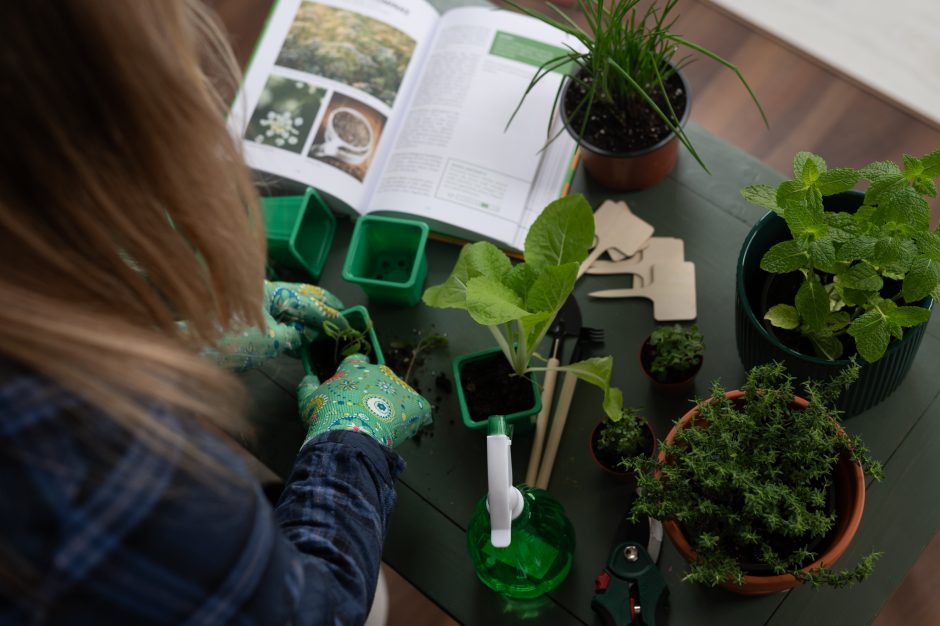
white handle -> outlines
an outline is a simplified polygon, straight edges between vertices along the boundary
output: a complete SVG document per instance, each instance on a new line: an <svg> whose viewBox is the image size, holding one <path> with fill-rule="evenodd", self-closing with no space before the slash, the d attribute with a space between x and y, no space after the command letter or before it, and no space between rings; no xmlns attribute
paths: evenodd
<svg viewBox="0 0 940 626"><path fill-rule="evenodd" d="M557 376L557 372L555 368L559 366L560 360L552 356L548 361L546 366L548 369L545 374L541 399L542 407L536 419L534 439L525 480L526 485L534 486L537 475L545 439L545 433L551 408Z"/></svg>
<svg viewBox="0 0 940 626"><path fill-rule="evenodd" d="M570 372L566 372L563 382L555 415L552 420L552 425L539 471L535 486L542 489L547 489L561 437L573 397L577 376Z"/></svg>
<svg viewBox="0 0 940 626"><path fill-rule="evenodd" d="M504 434L487 436L487 456L488 484L487 505L489 510L491 525L491 542L494 547L500 548L507 547L511 542L511 530L512 520L519 516L523 508L522 494L512 484L511 456L510 452L511 442L510 438Z"/></svg>

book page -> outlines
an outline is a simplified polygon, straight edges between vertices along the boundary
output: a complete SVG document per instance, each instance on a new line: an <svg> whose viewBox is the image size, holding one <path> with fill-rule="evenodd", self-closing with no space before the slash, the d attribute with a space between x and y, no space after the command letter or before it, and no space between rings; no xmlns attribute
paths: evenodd
<svg viewBox="0 0 940 626"><path fill-rule="evenodd" d="M521 250L528 227L547 202L558 197L574 152L575 141L564 131L546 148L553 104L563 74L555 71L544 78L529 93L510 124L510 120L539 65L565 52L564 44L575 45L563 33L528 16L501 10L474 7L448 10L439 21L422 74L404 114L403 122L380 178L375 180L367 210L406 213L426 219L437 231L466 237L467 232Z"/></svg>
<svg viewBox="0 0 940 626"><path fill-rule="evenodd" d="M231 111L229 124L233 133L243 139L245 157L250 167L308 184L358 210L362 207L363 190L370 174L380 169L394 132L394 113L402 108L439 14L424 0L278 0Z"/></svg>

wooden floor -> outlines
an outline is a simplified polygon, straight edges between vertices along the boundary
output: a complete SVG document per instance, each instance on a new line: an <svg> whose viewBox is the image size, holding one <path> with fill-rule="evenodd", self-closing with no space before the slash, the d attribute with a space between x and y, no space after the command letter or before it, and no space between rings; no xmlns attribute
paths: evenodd
<svg viewBox="0 0 940 626"><path fill-rule="evenodd" d="M903 153L921 156L940 147L940 130L847 78L728 15L703 0L680 0L678 7L680 18L675 31L738 65L760 98L771 124L767 130L746 93L731 73L705 58L692 64L685 70L691 85L693 104L691 118L702 127L786 174L790 172L793 154L804 149L820 154L831 166L860 166L875 160L900 160ZM935 582L940 574L940 539L935 538L875 622L876 626L908 624L940 624L940 602L936 598ZM205 0L217 10L228 29L240 61L246 63L272 0ZM389 626L443 626L455 623L387 567L391 600ZM520 4L535 7L544 6L542 0L518 0ZM935 222L940 211L936 199L933 203Z"/></svg>

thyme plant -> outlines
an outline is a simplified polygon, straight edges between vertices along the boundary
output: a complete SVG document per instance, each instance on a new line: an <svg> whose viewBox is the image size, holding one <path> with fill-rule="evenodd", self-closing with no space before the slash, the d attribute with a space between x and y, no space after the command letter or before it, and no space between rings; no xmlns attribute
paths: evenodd
<svg viewBox="0 0 940 626"><path fill-rule="evenodd" d="M677 432L674 442L660 444L666 462L642 458L626 459L623 466L637 471L640 493L632 508L634 521L646 516L677 521L698 556L690 565L685 580L716 586L727 581L744 583L743 563L762 563L778 574L789 573L814 585L848 586L867 577L880 553L868 554L855 568L835 570L825 565L806 574L800 570L817 558L816 540L824 538L837 520L829 501L834 469L841 454L861 463L865 471L876 479L882 478L881 465L872 459L860 438L847 436L838 426L838 411L832 407L841 390L857 378L859 366L854 363L824 385L811 380L802 387L809 405L802 409L790 405L794 396L793 379L779 362L750 369L740 402L729 399L719 381L712 384L710 401L697 401L699 416Z"/></svg>

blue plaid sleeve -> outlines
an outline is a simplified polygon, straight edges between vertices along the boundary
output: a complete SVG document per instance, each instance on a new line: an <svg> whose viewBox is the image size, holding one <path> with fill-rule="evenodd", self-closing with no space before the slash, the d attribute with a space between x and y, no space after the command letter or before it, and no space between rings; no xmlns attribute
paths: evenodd
<svg viewBox="0 0 940 626"><path fill-rule="evenodd" d="M158 450L99 415L59 387L31 376L17 376L0 384L0 557L9 576L0 576L0 623L185 625L343 624L360 622L374 587L385 526L395 496L390 484L402 465L399 459L362 435L328 438L304 446L276 516L237 452L218 437L190 421L156 409L153 416L177 439ZM209 465L187 463L185 442L191 443Z"/></svg>

